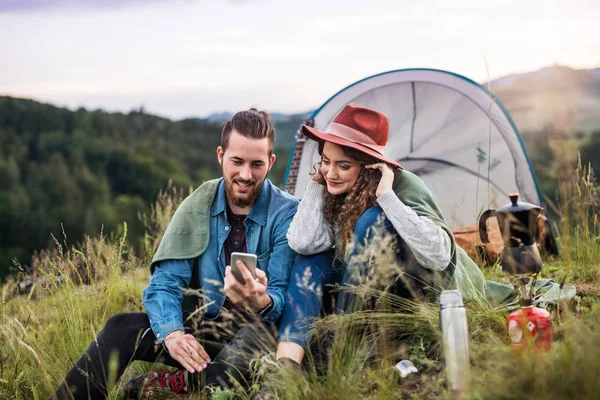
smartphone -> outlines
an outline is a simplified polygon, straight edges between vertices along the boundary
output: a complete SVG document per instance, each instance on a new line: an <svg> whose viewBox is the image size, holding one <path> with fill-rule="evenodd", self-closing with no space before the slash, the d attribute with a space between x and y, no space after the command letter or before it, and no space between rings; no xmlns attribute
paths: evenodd
<svg viewBox="0 0 600 400"><path fill-rule="evenodd" d="M257 263L257 256L253 254L248 253L233 252L231 255L230 264L232 273L238 282L244 285L246 282L242 274L237 265L237 260L242 261L246 266L254 277L257 275L255 271Z"/></svg>

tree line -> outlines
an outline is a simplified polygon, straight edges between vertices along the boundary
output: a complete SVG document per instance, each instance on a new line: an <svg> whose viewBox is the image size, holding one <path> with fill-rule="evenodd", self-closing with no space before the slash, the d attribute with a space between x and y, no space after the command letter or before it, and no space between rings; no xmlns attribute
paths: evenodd
<svg viewBox="0 0 600 400"><path fill-rule="evenodd" d="M144 226L138 215L150 213L149 206L155 201L160 190L172 185L184 189L195 188L204 181L220 175L215 149L219 145L222 123L200 119L174 121L145 113L142 108L125 114L80 108L74 111L26 99L0 97L0 280L14 270L13 259L27 266L35 250L53 247L55 238L63 242L63 230L72 245L87 235L120 233L126 221L128 228L128 239L139 249L143 244ZM590 163L596 173L600 172L600 131L570 135L547 126L537 132L526 132L523 136L541 190L547 199L557 202L558 182L562 161L557 159L557 150L564 149L563 142L575 143L575 148L580 150L582 163ZM271 181L281 186L294 133L302 120L300 115L276 120L278 160L270 174Z"/></svg>
<svg viewBox="0 0 600 400"><path fill-rule="evenodd" d="M0 278L6 276L14 267L13 259L26 266L35 250L53 247L53 236L63 242L63 230L72 245L87 235L118 233L126 220L128 227L128 238L138 247L143 242L144 226L137 215L149 212L149 205L156 199L158 192L170 184L185 189L194 188L206 180L221 175L215 149L219 145L222 123L198 119L175 121L147 114L141 109L127 113L108 113L101 110L89 111L83 108L74 111L30 100L0 96ZM287 150L279 149L280 159L270 177L278 185L283 179Z"/></svg>

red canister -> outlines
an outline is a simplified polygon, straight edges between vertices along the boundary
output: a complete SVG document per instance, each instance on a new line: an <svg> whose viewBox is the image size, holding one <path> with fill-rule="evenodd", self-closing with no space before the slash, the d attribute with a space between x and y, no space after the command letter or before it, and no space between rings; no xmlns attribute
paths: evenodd
<svg viewBox="0 0 600 400"><path fill-rule="evenodd" d="M547 310L530 305L526 305L521 308L512 312L507 318L508 331L512 346L514 350L521 350L526 347L532 342L538 351L547 351L551 347L553 339L552 334L552 320L550 314Z"/></svg>

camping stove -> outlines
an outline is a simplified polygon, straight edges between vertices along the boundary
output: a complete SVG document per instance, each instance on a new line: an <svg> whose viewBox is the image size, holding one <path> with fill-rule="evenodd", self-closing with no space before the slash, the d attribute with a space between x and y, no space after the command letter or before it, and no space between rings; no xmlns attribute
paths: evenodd
<svg viewBox="0 0 600 400"><path fill-rule="evenodd" d="M507 319L508 331L512 348L517 351L521 351L532 343L540 351L546 351L552 346L552 320L548 311L544 309L533 306L533 293L537 277L537 273L533 274L511 275L511 281L518 294L521 307L510 314Z"/></svg>

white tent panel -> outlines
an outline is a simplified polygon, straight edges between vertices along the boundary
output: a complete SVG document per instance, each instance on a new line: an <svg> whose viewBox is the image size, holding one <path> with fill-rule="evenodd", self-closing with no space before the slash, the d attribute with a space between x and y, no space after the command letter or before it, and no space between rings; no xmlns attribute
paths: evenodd
<svg viewBox="0 0 600 400"><path fill-rule="evenodd" d="M482 210L495 207L509 202L508 193L519 191L522 200L537 204L541 204L535 181L518 133L504 111L488 92L471 80L445 71L416 69L395 71L374 76L351 85L328 100L313 116L317 128L324 129L345 105L354 102L386 113L390 121L390 133L386 150L386 155L399 161L404 167L420 176L432 191L453 228L475 224L477 214ZM307 140L302 152L294 194L300 199L310 179L308 173L319 159L316 143Z"/></svg>
<svg viewBox="0 0 600 400"><path fill-rule="evenodd" d="M493 184L488 185L486 177L481 177L477 179L471 174L457 167L452 167L433 161L426 161L408 160L403 163L406 169L418 174L434 195L443 212L445 219L452 228L464 227L470 224L464 222L472 221L470 225L474 224L479 213L488 208L487 198L489 194L491 207L495 208L505 204L504 197L497 186Z"/></svg>
<svg viewBox="0 0 600 400"><path fill-rule="evenodd" d="M412 97L413 95L411 83L402 83L400 84L392 84L375 89L358 96L349 102L357 103L382 112L387 116L394 115L394 118L389 118L390 126L390 134L388 140L387 154L396 157L404 156L410 153L410 141L406 140L411 136L413 114ZM391 138L397 138L391 147Z"/></svg>

